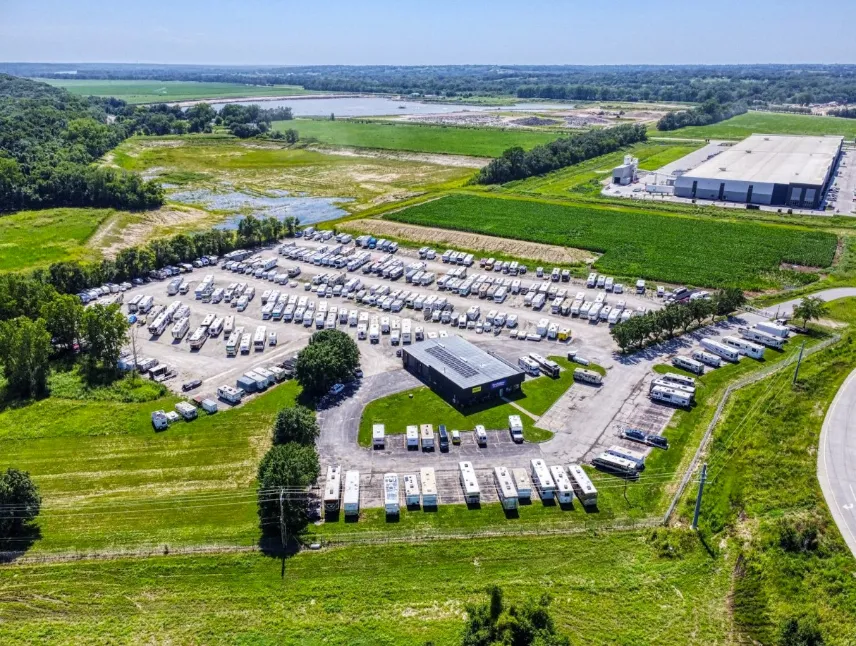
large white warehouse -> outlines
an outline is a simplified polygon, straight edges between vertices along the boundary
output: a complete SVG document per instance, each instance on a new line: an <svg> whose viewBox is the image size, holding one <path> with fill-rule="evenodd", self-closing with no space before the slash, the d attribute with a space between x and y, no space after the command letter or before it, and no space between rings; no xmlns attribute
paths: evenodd
<svg viewBox="0 0 856 646"><path fill-rule="evenodd" d="M814 209L819 208L841 151L843 136L787 136L755 134L680 176L675 180L675 195L679 197Z"/></svg>

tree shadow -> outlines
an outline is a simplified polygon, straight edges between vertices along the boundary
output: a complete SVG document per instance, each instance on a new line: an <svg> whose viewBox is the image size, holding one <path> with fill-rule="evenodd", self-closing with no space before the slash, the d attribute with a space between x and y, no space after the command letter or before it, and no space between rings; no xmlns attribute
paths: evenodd
<svg viewBox="0 0 856 646"><path fill-rule="evenodd" d="M11 563L24 556L34 543L42 538L41 530L39 525L35 523L26 523L19 532L12 536L0 538L0 564Z"/></svg>

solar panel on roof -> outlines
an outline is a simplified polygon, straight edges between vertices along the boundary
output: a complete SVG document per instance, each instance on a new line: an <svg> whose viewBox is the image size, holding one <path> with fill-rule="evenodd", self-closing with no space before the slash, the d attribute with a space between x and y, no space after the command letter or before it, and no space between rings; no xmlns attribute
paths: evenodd
<svg viewBox="0 0 856 646"><path fill-rule="evenodd" d="M466 378L472 377L478 374L478 371L448 351L444 348L437 346L432 346L424 350L429 354L437 359L452 369L459 374Z"/></svg>

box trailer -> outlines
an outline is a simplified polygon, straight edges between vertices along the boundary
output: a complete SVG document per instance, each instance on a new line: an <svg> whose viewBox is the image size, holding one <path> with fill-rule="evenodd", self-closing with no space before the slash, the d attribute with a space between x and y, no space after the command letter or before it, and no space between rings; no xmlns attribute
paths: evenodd
<svg viewBox="0 0 856 646"><path fill-rule="evenodd" d="M414 506L418 507L421 502L419 484L416 475L407 474L403 476L404 489L405 493L405 502L408 507Z"/></svg>
<svg viewBox="0 0 856 646"><path fill-rule="evenodd" d="M345 475L345 480L343 500L343 508L345 516L351 516L358 515L360 510L360 476L359 471L353 470L348 470Z"/></svg>
<svg viewBox="0 0 856 646"><path fill-rule="evenodd" d="M207 398L202 400L200 406L204 410L209 414L213 414L218 412L218 407L217 402L211 399Z"/></svg>
<svg viewBox="0 0 856 646"><path fill-rule="evenodd" d="M460 480L466 504L478 504L480 501L480 489L472 463L468 461L459 462Z"/></svg>
<svg viewBox="0 0 856 646"><path fill-rule="evenodd" d="M531 459L531 475L532 481L542 500L551 500L555 497L556 485L546 464L543 459Z"/></svg>
<svg viewBox="0 0 856 646"><path fill-rule="evenodd" d="M424 467L420 469L420 477L422 496L422 503L423 507L436 507L438 503L438 497L435 473L434 468L428 467Z"/></svg>
<svg viewBox="0 0 856 646"><path fill-rule="evenodd" d="M387 515L397 515L400 513L399 492L399 480L397 474L393 473L386 473L383 480L384 492L384 507Z"/></svg>
<svg viewBox="0 0 856 646"><path fill-rule="evenodd" d="M584 506L593 507L597 507L597 490L592 483L580 464L569 464L568 471L572 486L577 497Z"/></svg>
<svg viewBox="0 0 856 646"><path fill-rule="evenodd" d="M325 483L323 501L325 511L331 513L339 511L340 500L341 480L341 466L328 466Z"/></svg>
<svg viewBox="0 0 856 646"><path fill-rule="evenodd" d="M704 364L697 360L678 355L672 359L672 364L676 367L693 373L698 375L702 375L704 371Z"/></svg>
<svg viewBox="0 0 856 646"><path fill-rule="evenodd" d="M532 493L532 483L531 479L524 468L513 468L511 472L518 495L518 499L528 500L531 499Z"/></svg>
<svg viewBox="0 0 856 646"><path fill-rule="evenodd" d="M781 337L772 335L759 329L755 328L739 327L738 332L743 339L768 347L780 350L784 347L785 339Z"/></svg>
<svg viewBox="0 0 856 646"><path fill-rule="evenodd" d="M740 358L740 353L735 349L717 341L705 338L700 341L700 345L706 350L715 355L730 362L738 362Z"/></svg>
<svg viewBox="0 0 856 646"><path fill-rule="evenodd" d="M572 503L574 498L573 488L570 480L564 468L560 465L552 465L550 468L550 473L556 486L556 491L555 495L558 502L563 505L567 505Z"/></svg>

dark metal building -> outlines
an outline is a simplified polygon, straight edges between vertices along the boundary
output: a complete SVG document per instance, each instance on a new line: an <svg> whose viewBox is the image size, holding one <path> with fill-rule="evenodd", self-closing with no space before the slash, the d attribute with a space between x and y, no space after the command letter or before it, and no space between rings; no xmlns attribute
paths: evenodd
<svg viewBox="0 0 856 646"><path fill-rule="evenodd" d="M455 335L436 339L428 339L402 348L402 359L404 367L423 381L435 391L454 405L463 406L499 397L518 390L525 377L521 370L501 358L482 350L459 336Z"/></svg>

